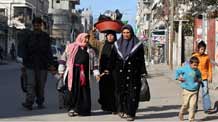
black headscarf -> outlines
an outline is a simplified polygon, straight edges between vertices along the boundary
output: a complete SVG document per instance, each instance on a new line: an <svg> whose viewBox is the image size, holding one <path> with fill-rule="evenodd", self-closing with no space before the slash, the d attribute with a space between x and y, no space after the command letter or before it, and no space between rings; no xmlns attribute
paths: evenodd
<svg viewBox="0 0 218 122"><path fill-rule="evenodd" d="M105 43L102 50L102 55L104 55L108 57L110 56L114 42L117 40L116 33L117 32L110 30L112 31L107 31L106 34L106 38ZM114 36L114 41L113 42L109 42L107 39L107 37L110 33L111 34Z"/></svg>
<svg viewBox="0 0 218 122"><path fill-rule="evenodd" d="M124 29L128 29L130 31L131 35L131 36L130 40L127 40L123 39L123 35L121 35L121 36L117 43L118 43L119 50L120 50L124 58L129 55L132 49L135 45L137 40L138 40L135 35L133 29L131 25L127 24L128 25L124 25L121 30L122 30L121 33Z"/></svg>

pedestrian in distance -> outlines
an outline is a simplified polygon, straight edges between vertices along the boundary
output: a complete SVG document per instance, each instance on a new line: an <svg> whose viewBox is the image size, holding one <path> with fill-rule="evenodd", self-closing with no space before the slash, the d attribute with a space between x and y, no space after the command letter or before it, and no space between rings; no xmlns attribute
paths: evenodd
<svg viewBox="0 0 218 122"><path fill-rule="evenodd" d="M4 51L2 47L0 45L0 64L3 60L3 53Z"/></svg>
<svg viewBox="0 0 218 122"><path fill-rule="evenodd" d="M11 45L10 51L11 59L14 60L15 60L16 53L15 44L13 42Z"/></svg>
<svg viewBox="0 0 218 122"><path fill-rule="evenodd" d="M99 93L100 95L98 101L100 105L101 103L101 108L103 111L110 112L113 114L116 114L117 112L116 102L115 97L115 84L112 74L108 74L104 71L106 70L111 58L111 53L113 46L114 48L114 43L117 39L116 36L116 32L112 30L109 30L104 33L106 33L105 40L101 41L97 40L94 35L95 30L96 31L95 27L91 32L90 30L90 35L89 44L99 52L99 67L94 70L94 75L99 83Z"/></svg>
<svg viewBox="0 0 218 122"><path fill-rule="evenodd" d="M84 116L92 114L91 113L91 97L90 93L89 72L89 55L87 51L87 47L89 35L86 33L82 33L77 36L75 42L68 44L61 58L61 63L59 64L60 69L62 69L65 71L58 70L62 72L58 73L64 72L64 81L66 81L67 90L66 103L67 101L68 116L72 117L80 115Z"/></svg>
<svg viewBox="0 0 218 122"><path fill-rule="evenodd" d="M198 52L192 55L195 56L199 59L199 63L198 68L200 71L202 75L202 81L203 85L200 86L202 91L202 98L203 108L204 112L209 114L214 111L211 108L211 101L209 93L208 84L208 83L212 83L212 67L209 56L206 53L205 55L206 45L204 41L200 41L202 42L199 42L198 47ZM197 111L197 106L196 109Z"/></svg>
<svg viewBox="0 0 218 122"><path fill-rule="evenodd" d="M179 120L183 121L184 119L183 117L184 115L187 111L189 108L189 121L192 122L195 120L195 112L197 97L198 92L199 88L199 84L200 85L202 80L201 78L201 74L198 68L199 61L197 57L191 57L189 63L189 65L184 65L184 66L179 68L176 70L176 74L175 79L181 81L180 86L183 90L182 93L183 103L182 101L182 106L179 113Z"/></svg>
<svg viewBox="0 0 218 122"><path fill-rule="evenodd" d="M108 72L112 75L115 81L115 91L117 106L118 115L122 118L126 118L127 121L134 121L140 98L141 82L141 77L143 77L148 74L147 73L144 56L144 50L142 42L138 40L133 31L133 29L131 25L124 25L121 30L121 37L114 43L114 47L111 52L110 61L108 68Z"/></svg>
<svg viewBox="0 0 218 122"><path fill-rule="evenodd" d="M37 17L32 20L33 27L33 31L29 31L29 32L25 34L25 38L20 45L24 45L22 47L22 63L23 65L21 69L25 69L27 77L27 89L25 101L26 102L22 103L23 107L29 110L32 110L33 104L36 102L38 109L41 109L45 107L44 104L45 99L44 95L44 91L46 83L48 71L49 69L52 73L55 69L53 65L53 61L51 49L51 42L50 38L48 34L42 31L42 19L38 17Z"/></svg>

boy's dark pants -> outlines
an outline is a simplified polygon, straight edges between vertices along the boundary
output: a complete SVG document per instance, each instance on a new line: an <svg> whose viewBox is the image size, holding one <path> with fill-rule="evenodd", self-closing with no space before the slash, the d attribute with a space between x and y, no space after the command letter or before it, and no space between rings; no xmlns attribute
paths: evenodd
<svg viewBox="0 0 218 122"><path fill-rule="evenodd" d="M28 69L26 70L27 76L27 86L26 101L25 101L27 105L32 106L34 103L36 97L36 103L39 105L43 105L44 101L44 90L47 78L47 70L36 70Z"/></svg>
<svg viewBox="0 0 218 122"><path fill-rule="evenodd" d="M58 90L58 97L59 105L59 109L65 108L66 106L65 100L66 94L65 95L64 91L60 90Z"/></svg>

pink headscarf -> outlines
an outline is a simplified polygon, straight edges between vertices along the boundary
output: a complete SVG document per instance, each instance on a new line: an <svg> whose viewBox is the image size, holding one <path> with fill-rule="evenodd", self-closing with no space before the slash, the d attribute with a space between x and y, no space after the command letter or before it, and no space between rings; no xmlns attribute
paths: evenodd
<svg viewBox="0 0 218 122"><path fill-rule="evenodd" d="M86 43L82 43L86 36L88 36L88 34L86 33L82 33L78 35L74 43L72 43L68 45L66 51L67 49L67 53L69 57L68 56L67 65L69 67L68 76L68 90L71 91L72 87L73 74L74 62L76 54L80 46L82 48L86 47Z"/></svg>

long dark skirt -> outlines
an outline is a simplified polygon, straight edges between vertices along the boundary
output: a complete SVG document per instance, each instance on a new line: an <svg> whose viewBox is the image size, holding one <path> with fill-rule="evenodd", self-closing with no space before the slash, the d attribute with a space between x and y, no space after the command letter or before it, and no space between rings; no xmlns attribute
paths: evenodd
<svg viewBox="0 0 218 122"><path fill-rule="evenodd" d="M122 84L124 85L119 85L119 87L116 87L116 94L117 106L118 112L122 112L133 117L135 117L136 112L138 108L140 95L140 90L141 86L140 84L136 85L134 85L131 83L127 84L127 83Z"/></svg>
<svg viewBox="0 0 218 122"><path fill-rule="evenodd" d="M79 68L75 68L74 73L72 89L71 91L68 91L67 98L67 102L68 110L73 110L79 114L80 115L90 115L91 111L91 102L90 87L89 80L90 79L86 78L86 86L81 87L80 82L79 76L80 70Z"/></svg>
<svg viewBox="0 0 218 122"><path fill-rule="evenodd" d="M107 111L113 112L117 112L115 98L115 88L114 79L113 81L112 76L108 75L104 75L106 76L103 76L99 82L99 87L100 97L98 101L101 105L102 110Z"/></svg>

